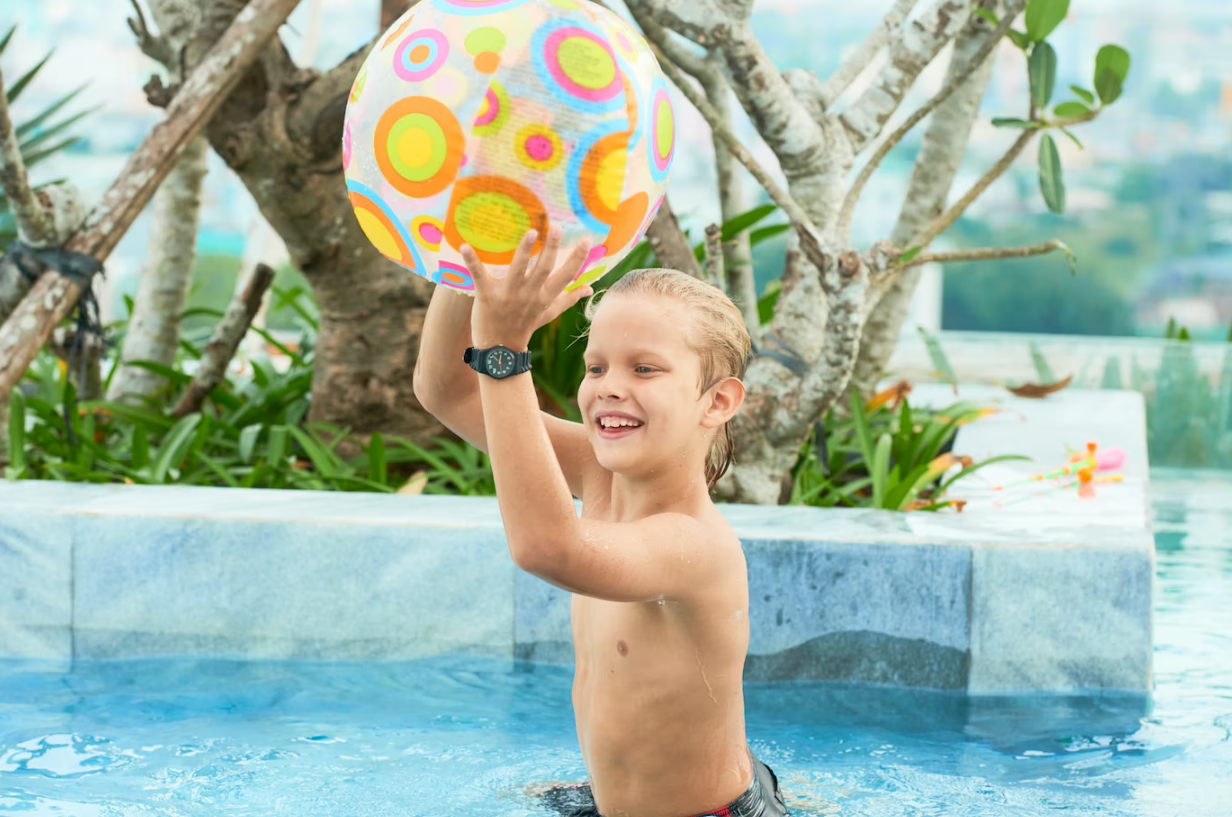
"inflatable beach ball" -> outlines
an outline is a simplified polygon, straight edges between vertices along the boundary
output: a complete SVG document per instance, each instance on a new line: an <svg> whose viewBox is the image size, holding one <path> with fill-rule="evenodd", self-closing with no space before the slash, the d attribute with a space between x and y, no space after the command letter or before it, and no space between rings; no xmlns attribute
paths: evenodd
<svg viewBox="0 0 1232 817"><path fill-rule="evenodd" d="M346 113L343 139L345 176L352 205L364 233L384 255L412 272L458 291L473 292L473 284L458 249L468 243L488 266L507 265L528 229L537 229L542 239L551 225L563 227L562 253L589 236L593 248L573 287L590 284L612 268L637 245L663 200L674 153L675 122L672 103L660 67L641 35L620 17L586 0L426 0L413 7L380 38L357 75Z"/></svg>

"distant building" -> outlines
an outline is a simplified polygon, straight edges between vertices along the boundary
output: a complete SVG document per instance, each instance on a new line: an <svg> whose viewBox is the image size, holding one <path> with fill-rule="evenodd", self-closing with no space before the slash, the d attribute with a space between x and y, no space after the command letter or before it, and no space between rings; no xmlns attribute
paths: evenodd
<svg viewBox="0 0 1232 817"><path fill-rule="evenodd" d="M1228 326L1232 319L1232 253L1224 254L1210 254L1191 258L1175 259L1150 278L1150 283L1137 300L1137 320L1140 327L1166 325L1170 319L1176 320L1177 324L1199 333Z"/></svg>

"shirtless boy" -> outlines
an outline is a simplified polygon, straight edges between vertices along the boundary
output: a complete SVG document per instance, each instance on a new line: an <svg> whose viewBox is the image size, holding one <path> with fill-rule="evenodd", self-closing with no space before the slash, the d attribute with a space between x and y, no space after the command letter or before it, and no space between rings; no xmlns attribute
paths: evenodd
<svg viewBox="0 0 1232 817"><path fill-rule="evenodd" d="M494 277L468 246L461 250L475 282L475 299L437 288L426 315L414 385L418 400L450 429L490 455L511 556L518 567L572 593L572 624L577 658L573 698L580 746L591 781L588 785L555 787L542 795L545 803L567 817L689 817L697 815L776 817L787 813L773 772L752 754L746 739L742 677L749 639L747 568L739 540L711 500L710 491L731 460L727 425L745 398L741 380L751 347L738 310L723 293L682 273L664 270L632 271L608 290L594 310L585 356L587 373L578 395L583 423L568 422L540 411L525 352L534 331L591 292L588 287L565 293L581 269L590 247L582 243L557 267L561 233L554 227L543 240L533 231L524 238L504 278ZM572 498L583 500L580 519Z"/></svg>

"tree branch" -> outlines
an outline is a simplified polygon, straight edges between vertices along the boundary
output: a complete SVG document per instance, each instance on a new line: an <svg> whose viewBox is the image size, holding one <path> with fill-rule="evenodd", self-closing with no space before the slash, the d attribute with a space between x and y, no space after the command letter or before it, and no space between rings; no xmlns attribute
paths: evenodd
<svg viewBox="0 0 1232 817"><path fill-rule="evenodd" d="M31 188L28 175L20 150L8 104L7 94L2 71L0 71L0 185L11 204L21 239L32 247L54 247L65 237L56 236L54 208L49 200Z"/></svg>
<svg viewBox="0 0 1232 817"><path fill-rule="evenodd" d="M820 269L826 265L827 250L823 246L819 232L797 201L787 193L739 140L713 107L684 77L679 69L652 40L649 44L664 72L709 124L715 136L721 139L735 158L745 166L776 204L781 208L800 237L801 247L808 259ZM659 29L660 36L666 33L663 29Z"/></svg>
<svg viewBox="0 0 1232 817"><path fill-rule="evenodd" d="M912 247L911 240L918 231L944 211L955 179L964 161L972 129L977 119L995 67L995 59L990 55L976 73L930 115L896 223L888 241L899 247ZM909 315L914 293L921 279L922 267L893 273L888 286L869 315L862 333L860 357L848 388L866 397L873 394L898 343L901 331ZM981 16L973 14L956 39L943 84L958 76L994 32ZM978 6L1000 15L1018 16L1028 0L979 0Z"/></svg>
<svg viewBox="0 0 1232 817"><path fill-rule="evenodd" d="M971 4L970 0L938 0L924 14L900 27L890 42L887 64L876 79L840 118L851 134L853 146L857 153L874 140L898 107L920 74L968 20Z"/></svg>
<svg viewBox="0 0 1232 817"><path fill-rule="evenodd" d="M1008 248L986 248L937 253L921 254L899 266L899 270L931 263L952 263L1025 258L1048 254L1060 250L1070 254L1070 248L1061 240L1052 240L1038 244Z"/></svg>
<svg viewBox="0 0 1232 817"><path fill-rule="evenodd" d="M671 206L669 198L665 196L657 214L647 231L647 237L660 266L684 272L695 278L704 279L703 272Z"/></svg>
<svg viewBox="0 0 1232 817"><path fill-rule="evenodd" d="M1033 129L1025 129L998 162L983 175L961 199L934 220L912 239L908 245L925 247L955 223L992 183L1004 174L1032 140L1039 131Z"/></svg>
<svg viewBox="0 0 1232 817"><path fill-rule="evenodd" d="M710 284L726 294L727 289L725 280L722 235L722 229L716 224L711 224L706 228L705 235L706 262L705 267L707 279Z"/></svg>
<svg viewBox="0 0 1232 817"><path fill-rule="evenodd" d="M226 369L260 308L263 297L274 281L275 271L263 263L259 263L244 290L234 298L222 320L218 324L205 350L200 369L177 403L173 412L175 417L181 418L199 410L205 399L223 380Z"/></svg>
<svg viewBox="0 0 1232 817"><path fill-rule="evenodd" d="M135 153L77 234L63 247L67 252L90 256L100 262L110 254L189 143L205 127L231 90L239 83L299 0L257 0L243 10L190 76L169 106L166 119L158 125ZM69 314L83 291L77 283L53 270L42 275L34 287L0 329L0 402L8 397L56 326Z"/></svg>
<svg viewBox="0 0 1232 817"><path fill-rule="evenodd" d="M137 0L129 0L137 17L126 18L127 25L136 38L139 47L142 53L169 69L174 68L174 61L173 50L166 37L154 34L149 27L143 11Z"/></svg>
<svg viewBox="0 0 1232 817"><path fill-rule="evenodd" d="M910 116L888 137L884 140L864 167L844 199L838 222L837 235L845 241L849 238L854 210L869 180L887 156L906 136L918 124L966 83L981 67L1013 23L1014 16L1007 14L998 27L971 59L963 71L949 80L941 90Z"/></svg>
<svg viewBox="0 0 1232 817"><path fill-rule="evenodd" d="M881 22L859 47L847 57L837 71L826 81L817 83L816 93L823 110L828 109L850 86L854 81L869 65L880 50L890 41L891 37L901 26L919 0L897 0Z"/></svg>

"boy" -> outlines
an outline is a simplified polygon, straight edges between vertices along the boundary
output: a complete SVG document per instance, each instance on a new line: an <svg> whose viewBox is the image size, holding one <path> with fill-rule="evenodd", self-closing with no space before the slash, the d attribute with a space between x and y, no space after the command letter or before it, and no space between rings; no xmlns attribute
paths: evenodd
<svg viewBox="0 0 1232 817"><path fill-rule="evenodd" d="M500 509L516 566L571 592L576 668L573 696L580 746L592 783L554 787L543 800L568 817L689 817L708 813L736 817L787 814L773 772L752 755L745 733L742 673L749 640L747 570L740 542L709 496L731 459L727 425L745 398L741 380L751 347L739 311L723 293L674 270L638 270L609 288L593 317L586 353L587 374L578 395L584 421L577 425L541 412L530 376L528 345L533 331L591 293L590 287L564 292L581 271L590 246L583 241L557 269L561 230L552 229L535 264L531 262L539 236L527 234L504 277L494 278L469 246L461 249L475 283L474 300L437 288L426 316L415 377L415 394L450 430L491 455ZM583 513L577 517L573 497L582 499Z"/></svg>

